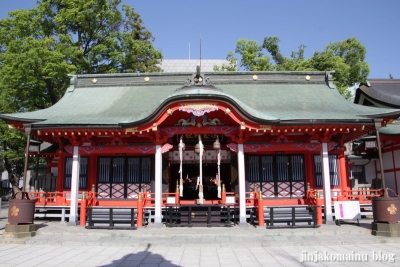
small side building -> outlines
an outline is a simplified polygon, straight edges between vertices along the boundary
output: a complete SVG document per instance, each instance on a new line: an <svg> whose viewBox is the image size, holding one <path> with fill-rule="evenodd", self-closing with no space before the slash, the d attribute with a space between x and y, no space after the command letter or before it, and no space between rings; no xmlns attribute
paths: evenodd
<svg viewBox="0 0 400 267"><path fill-rule="evenodd" d="M398 195L400 191L400 122L398 117L387 122L386 126L379 129L381 143L383 169L386 185L389 189L389 195ZM380 186L381 172L378 157L378 151L376 139L376 134L373 133L358 140L354 146L354 153L349 157L350 173L358 175L361 184L368 184L374 188ZM355 94L354 103L365 106L383 108L381 109L391 108L400 109L400 79L370 79L367 83L360 85Z"/></svg>

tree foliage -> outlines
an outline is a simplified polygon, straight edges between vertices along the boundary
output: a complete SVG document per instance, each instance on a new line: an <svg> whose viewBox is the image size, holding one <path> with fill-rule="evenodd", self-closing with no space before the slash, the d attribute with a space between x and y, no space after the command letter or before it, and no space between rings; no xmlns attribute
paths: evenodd
<svg viewBox="0 0 400 267"><path fill-rule="evenodd" d="M237 59L234 55L234 52L229 52L226 58L226 60L230 63L226 64L222 64L221 66L216 66L218 65L213 66L213 70L216 71L236 71L238 70L238 66Z"/></svg>
<svg viewBox="0 0 400 267"><path fill-rule="evenodd" d="M18 10L8 13L10 17L0 20L0 89L1 113L10 113L30 111L46 108L56 103L64 94L70 80L69 74L119 73L124 72L146 72L161 71L158 64L162 58L161 52L153 47L154 38L151 32L146 29L139 14L130 5L121 5L121 0L39 0L36 7L28 10ZM2 161L13 160L15 169L17 159L22 160L24 156L24 135L12 133L3 122L0 126L0 139L3 145L0 150L0 154Z"/></svg>
<svg viewBox="0 0 400 267"><path fill-rule="evenodd" d="M284 57L281 52L279 46L280 39L277 37L265 37L262 45L258 44L256 40L240 39L237 42L235 52L229 52L228 55L230 62L238 62L240 58L240 65L244 70L259 71L335 71L334 82L340 93L348 98L347 88L357 83L365 82L369 73L369 65L365 61L366 49L360 42L353 37L342 41L328 44L323 51L318 51L314 52L313 56L307 59L303 58L306 47L305 45L300 45L297 51L292 51L290 57ZM213 69L223 71L231 71L235 69L217 66Z"/></svg>

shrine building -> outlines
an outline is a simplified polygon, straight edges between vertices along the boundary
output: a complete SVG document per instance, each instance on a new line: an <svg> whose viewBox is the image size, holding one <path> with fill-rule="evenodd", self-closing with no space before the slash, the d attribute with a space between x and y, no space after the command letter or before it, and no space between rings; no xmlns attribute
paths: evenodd
<svg viewBox="0 0 400 267"><path fill-rule="evenodd" d="M242 226L249 224L249 210L253 208L310 205L319 197L323 203L325 223L333 220L332 205L337 200L354 200L360 193L351 191L345 145L373 132L400 115L399 109L364 106L351 103L342 97L333 83L333 72L203 72L198 68L194 73L165 73L72 75L69 87L58 103L46 109L31 112L0 115L10 127L26 133L29 138L54 144L51 149L39 155L47 157L48 171L56 180L55 191L42 193L41 189L25 187L37 198L36 207L65 206L69 211L69 223L86 225L79 207L115 207L137 207L137 226L143 225L143 213L152 213L148 223L160 226L167 222L167 207L202 205L229 206L235 209L235 222ZM259 226L265 224L258 211ZM360 201L369 202L370 198L363 196Z"/></svg>

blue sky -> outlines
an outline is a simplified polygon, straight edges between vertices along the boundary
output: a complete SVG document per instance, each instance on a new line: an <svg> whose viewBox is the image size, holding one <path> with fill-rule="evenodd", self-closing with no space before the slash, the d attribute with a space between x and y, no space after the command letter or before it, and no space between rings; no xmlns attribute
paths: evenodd
<svg viewBox="0 0 400 267"><path fill-rule="evenodd" d="M288 56L302 44L307 46L304 56L309 57L316 51L321 51L328 43L341 41L353 36L366 47L367 53L366 60L370 65L370 73L369 78L389 78L389 73L395 78L400 79L400 36L399 32L400 22L400 0L337 0L333 1L319 0L207 0L200 1L185 0L125 0L121 2L134 6L136 11L141 15L145 25L155 36L154 46L161 50L165 59L189 59L189 43L190 45L190 59L196 59L200 57L199 43L202 39L202 50L201 54L203 59L224 59L229 51L234 51L237 39L244 38L258 41L260 45L266 36L276 36L280 38L280 48L283 55ZM0 18L7 17L7 12L21 8L26 9L36 6L36 0L0 0L1 7Z"/></svg>

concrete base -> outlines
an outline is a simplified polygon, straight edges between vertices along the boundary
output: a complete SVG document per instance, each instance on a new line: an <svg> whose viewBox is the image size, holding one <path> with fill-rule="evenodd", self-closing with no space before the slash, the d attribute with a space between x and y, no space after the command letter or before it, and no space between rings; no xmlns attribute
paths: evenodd
<svg viewBox="0 0 400 267"><path fill-rule="evenodd" d="M249 224L247 222L243 223L241 222L238 224L240 228L248 228L249 226Z"/></svg>
<svg viewBox="0 0 400 267"><path fill-rule="evenodd" d="M71 221L72 222L68 222L67 225L68 226L79 226L79 222Z"/></svg>
<svg viewBox="0 0 400 267"><path fill-rule="evenodd" d="M380 236L393 237L400 237L400 223L394 224L382 223L378 223L372 222L372 235Z"/></svg>
<svg viewBox="0 0 400 267"><path fill-rule="evenodd" d="M32 237L36 235L36 228L35 224L27 224L15 225L7 224L4 232L3 235L4 238L23 238Z"/></svg>
<svg viewBox="0 0 400 267"><path fill-rule="evenodd" d="M160 222L154 222L152 225L153 228L163 228L164 226L164 224Z"/></svg>

